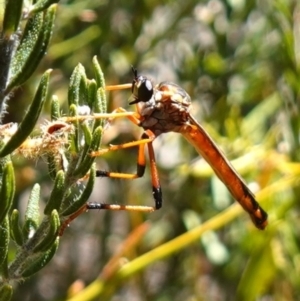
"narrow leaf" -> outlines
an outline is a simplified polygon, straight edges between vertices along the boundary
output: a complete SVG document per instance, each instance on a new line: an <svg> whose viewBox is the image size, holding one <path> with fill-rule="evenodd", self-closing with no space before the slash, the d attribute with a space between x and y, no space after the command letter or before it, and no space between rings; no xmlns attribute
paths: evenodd
<svg viewBox="0 0 300 301"><path fill-rule="evenodd" d="M12 1L6 1L6 5L5 10L3 25L3 32L5 36L8 36L16 32L18 28L22 12L23 0L16 0Z"/></svg>
<svg viewBox="0 0 300 301"><path fill-rule="evenodd" d="M59 119L61 117L60 110L60 105L58 99L56 95L53 95L51 101L51 120L53 121Z"/></svg>
<svg viewBox="0 0 300 301"><path fill-rule="evenodd" d="M268 287L274 282L274 278L276 275L276 270L277 268L272 255L274 252L271 247L270 241L274 235L275 231L271 231L268 233L268 237L264 237L261 241L261 243L253 247L253 253L249 260L238 285L237 294L236 299L248 301L257 300L257 298L266 292Z"/></svg>
<svg viewBox="0 0 300 301"><path fill-rule="evenodd" d="M55 240L57 236L58 231L60 227L60 221L59 216L57 210L53 210L51 213L49 220L49 226L50 224L49 230L47 233L39 243L33 248L33 252L35 253L38 252L42 252L46 251L51 247Z"/></svg>
<svg viewBox="0 0 300 301"><path fill-rule="evenodd" d="M37 1L33 6L30 11L31 15L33 13L37 13L43 11L53 4L60 2L58 1L60 0L39 0L41 1Z"/></svg>
<svg viewBox="0 0 300 301"><path fill-rule="evenodd" d="M17 245L22 246L24 242L24 238L19 222L19 211L15 209L15 211L14 209L10 218L10 226L11 224L10 231L11 237L15 242Z"/></svg>
<svg viewBox="0 0 300 301"><path fill-rule="evenodd" d="M90 108L94 107L93 106L94 101L95 102L97 91L97 84L95 80L93 79L88 82L88 94L87 103Z"/></svg>
<svg viewBox="0 0 300 301"><path fill-rule="evenodd" d="M23 143L25 139L29 136L33 129L36 123L46 100L48 90L50 74L51 73L51 69L46 71L42 77L38 88L32 103L28 111L19 126L15 133L7 143L0 151L0 157L6 156L11 153L19 146Z"/></svg>
<svg viewBox="0 0 300 301"><path fill-rule="evenodd" d="M83 131L85 144L90 145L92 140L92 133L87 123L83 123L81 126L81 127Z"/></svg>
<svg viewBox="0 0 300 301"><path fill-rule="evenodd" d="M91 166L95 159L95 157L90 156L90 153L99 149L100 144L102 136L102 129L103 128L99 127L94 131L92 141L86 156L85 157L78 168L74 172L74 176L79 177L79 178L85 176L91 167Z"/></svg>
<svg viewBox="0 0 300 301"><path fill-rule="evenodd" d="M53 210L59 210L62 201L65 193L66 188L65 187L65 176L64 171L60 170L57 174L55 180L54 186L52 192L44 210L44 214L46 215L50 215L51 214Z"/></svg>
<svg viewBox="0 0 300 301"><path fill-rule="evenodd" d="M99 113L106 113L107 109L106 95L104 90L103 88L99 88L97 91L97 92L94 104L93 103L94 112ZM99 126L105 127L104 126L105 119L100 119L95 121L94 128L95 128Z"/></svg>
<svg viewBox="0 0 300 301"><path fill-rule="evenodd" d="M50 154L47 155L47 159L48 173L51 179L54 180L55 180L57 171L56 169L57 167L57 159L54 155L50 153Z"/></svg>
<svg viewBox="0 0 300 301"><path fill-rule="evenodd" d="M56 11L56 5L52 5L47 11L46 14L40 13L37 14L28 21L21 43L16 53L12 62L12 69L10 81L6 89L6 93L10 92L13 88L22 84L29 78L36 69L39 63L45 54L52 34L52 30Z"/></svg>
<svg viewBox="0 0 300 301"><path fill-rule="evenodd" d="M91 194L92 193L95 181L96 173L95 169L95 165L93 164L92 168L90 170L89 174L89 178L85 188L81 195L73 202L71 206L69 206L66 210L62 212L62 216L66 216L70 215L80 209L87 201Z"/></svg>
<svg viewBox="0 0 300 301"><path fill-rule="evenodd" d="M40 186L39 184L35 184L30 194L27 207L26 209L24 226L23 227L23 233L26 238L30 237L34 234L38 227L39 223L40 215L39 211L40 191Z"/></svg>
<svg viewBox="0 0 300 301"><path fill-rule="evenodd" d="M81 95L87 93L87 90L83 91L82 92L82 87L87 86L82 83L87 81L84 67L80 64L78 64L75 68L71 76L68 94L68 98L69 106L74 105L78 106L81 102Z"/></svg>
<svg viewBox="0 0 300 301"><path fill-rule="evenodd" d="M70 136L70 150L76 152L74 153L78 153L80 147L79 134L79 122L78 120L74 122L73 121L74 129L75 129L73 134L71 135ZM77 107L75 104L71 104L69 108L69 116L78 116ZM70 103L70 100L69 101Z"/></svg>
<svg viewBox="0 0 300 301"><path fill-rule="evenodd" d="M11 63L10 78L9 83L7 87L7 93L9 93L12 89L15 86L19 84L18 76L20 76L25 65L30 56L39 37L39 34L43 24L43 13L36 14L29 19L24 30L19 46L15 54Z"/></svg>
<svg viewBox="0 0 300 301"><path fill-rule="evenodd" d="M82 162L86 156L89 156L89 148L91 144L92 140L92 132L91 132L89 124L86 122L85 122L80 125L80 126L82 130L84 137L84 143L83 147L80 148L80 159L78 159L78 162ZM80 165L81 163L77 164Z"/></svg>
<svg viewBox="0 0 300 301"><path fill-rule="evenodd" d="M5 108L4 104L5 96L7 95L5 91L6 89L9 76L12 57L14 51L18 44L18 39L17 35L12 35L11 38L7 39L0 39L0 67L1 65L0 72L0 116L2 117L3 113L5 112L4 108Z"/></svg>
<svg viewBox="0 0 300 301"><path fill-rule="evenodd" d="M34 256L34 258L30 258L29 257L27 266L25 263L25 267L21 274L22 277L28 277L39 271L41 269L51 260L55 253L58 247L59 243L59 237L57 237L52 247L47 251L41 254Z"/></svg>
<svg viewBox="0 0 300 301"><path fill-rule="evenodd" d="M15 190L15 179L13 166L11 161L8 161L4 167L3 172L2 179L2 183L0 193L0 224L3 221L7 214L7 213L11 206L13 201Z"/></svg>
<svg viewBox="0 0 300 301"><path fill-rule="evenodd" d="M94 71L98 88L96 96L94 99L92 106L94 112L97 113L106 113L107 111L107 103L105 89L105 81L104 74L98 61L96 56L94 56L93 59L93 63ZM104 126L104 120L97 120L94 125L94 129L99 126Z"/></svg>
<svg viewBox="0 0 300 301"><path fill-rule="evenodd" d="M92 61L93 63L94 72L96 80L98 87L105 88L105 82L104 75L101 68L99 63L97 59L97 56L94 56Z"/></svg>
<svg viewBox="0 0 300 301"><path fill-rule="evenodd" d="M7 265L7 258L9 243L10 235L9 224L9 220L7 216L6 217L2 222L0 225L0 269L2 271L7 270L7 266L4 267L3 265Z"/></svg>
<svg viewBox="0 0 300 301"><path fill-rule="evenodd" d="M0 287L0 301L10 301L12 297L13 291L13 290L12 286L6 283L4 285Z"/></svg>

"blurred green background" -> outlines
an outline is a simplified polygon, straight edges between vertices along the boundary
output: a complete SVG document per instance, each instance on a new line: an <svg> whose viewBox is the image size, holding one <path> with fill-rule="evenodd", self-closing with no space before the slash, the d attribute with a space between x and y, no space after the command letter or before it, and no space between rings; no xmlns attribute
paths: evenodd
<svg viewBox="0 0 300 301"><path fill-rule="evenodd" d="M265 231L257 230L246 213L240 211L236 203L231 210L237 215L226 220L226 208L234 202L228 192L205 163L180 135L171 133L158 138L154 143L164 198L163 209L151 214L95 211L84 214L71 224L62 237L59 249L51 263L33 277L18 285L14 300L65 300L98 278L104 283L99 300L217 301L230 300L300 300L300 233L299 221L300 171L299 156L300 7L297 0L163 1L107 1L75 0L60 2L51 46L39 69L25 86L15 92L14 101L19 105L9 108L8 121L19 121L23 110L27 106L41 73L48 68L53 68L51 93L56 94L65 109L69 79L73 69L79 62L85 66L88 76L92 77L92 56L97 55L108 85L132 82L131 64L156 83L166 80L176 82L189 93L193 101L193 114L221 147L254 192L258 192L258 199L269 214L269 225ZM152 204L151 179L147 172L143 178L133 181L98 179L91 201L126 204ZM19 163L17 205L21 209L34 182L43 183L43 192L46 197L51 189L45 161ZM118 277L105 266L116 252L123 250L115 262L120 264L128 262L161 245L168 251L168 247L162 244L186 233L170 254L158 260L149 253L149 264L127 276ZM123 172L135 172L137 149L130 149L125 151L112 152L98 159L96 164L99 169ZM141 134L141 130L126 120L117 120L105 133L103 146L136 140ZM128 105L130 91L109 92L108 111L120 106L133 110ZM207 231L192 241L187 241L192 229L216 217L220 225L207 226ZM86 294L78 300L93 300ZM49 120L47 109L42 117Z"/></svg>

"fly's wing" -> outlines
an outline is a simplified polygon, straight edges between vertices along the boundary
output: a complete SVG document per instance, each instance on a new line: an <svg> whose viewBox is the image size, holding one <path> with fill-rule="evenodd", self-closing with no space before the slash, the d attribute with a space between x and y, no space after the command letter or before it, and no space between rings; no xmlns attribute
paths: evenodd
<svg viewBox="0 0 300 301"><path fill-rule="evenodd" d="M260 207L253 194L249 189L244 181L239 175L234 168L214 142L207 132L203 128L191 115L190 118L190 123L183 126L180 132L190 144L192 144L200 155L207 161L221 181L224 183L232 195L249 214L256 227L263 230L267 224L267 213Z"/></svg>

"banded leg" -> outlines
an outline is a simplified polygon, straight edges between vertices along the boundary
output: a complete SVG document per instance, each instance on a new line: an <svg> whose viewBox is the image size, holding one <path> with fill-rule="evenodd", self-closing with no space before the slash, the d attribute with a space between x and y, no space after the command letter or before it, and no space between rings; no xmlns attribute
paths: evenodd
<svg viewBox="0 0 300 301"><path fill-rule="evenodd" d="M96 171L96 176L100 177L104 177L124 179L134 179L142 177L144 174L146 165L145 152L145 145L147 144L149 156L152 184L152 191L155 204L154 206L128 205L113 205L105 204L89 203L89 209L100 209L121 210L134 211L151 212L158 209L162 207L162 195L157 168L156 164L154 151L152 142L155 138L155 136L150 130L146 130L143 134L140 140L133 142L126 143L119 145L114 145L106 150L101 150L105 152L112 150L124 149L135 146L139 147L138 153L137 166L137 170L135 174L127 173L118 173L100 170Z"/></svg>
<svg viewBox="0 0 300 301"><path fill-rule="evenodd" d="M83 213L87 211L96 209L101 210L113 210L118 211L123 210L127 211L148 212L152 212L161 208L162 206L162 193L156 164L154 151L153 146L153 140L155 139L155 135L150 130L146 130L143 134L140 140L119 145L115 145L111 146L106 150L101 150L102 154L111 150L115 150L128 148L136 146L140 147L139 148L138 153L137 166L137 170L135 174L122 173L118 173L99 170L96 171L96 177L104 177L126 179L135 179L143 176L145 171L146 164L145 153L145 147L147 143L149 156L152 186L152 190L154 201L155 202L154 206L132 205L127 205L113 204L89 202L87 203L77 211L71 215L63 222L59 232L59 236L62 236L64 231L69 224L76 218ZM92 156L100 154L96 152L92 154Z"/></svg>

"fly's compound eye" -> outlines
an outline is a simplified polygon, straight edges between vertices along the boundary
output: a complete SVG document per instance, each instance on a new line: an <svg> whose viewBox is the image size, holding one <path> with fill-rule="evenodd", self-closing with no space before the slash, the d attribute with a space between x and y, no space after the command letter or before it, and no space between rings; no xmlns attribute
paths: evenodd
<svg viewBox="0 0 300 301"><path fill-rule="evenodd" d="M138 82L137 89L138 97L142 102L146 102L150 100L153 94L153 87L152 82L148 79L144 77L140 77L143 78Z"/></svg>
<svg viewBox="0 0 300 301"><path fill-rule="evenodd" d="M128 104L135 104L139 102L148 102L151 98L153 95L153 86L151 81L145 77L143 76L137 76L134 80L132 86L132 93L134 98L135 99Z"/></svg>

